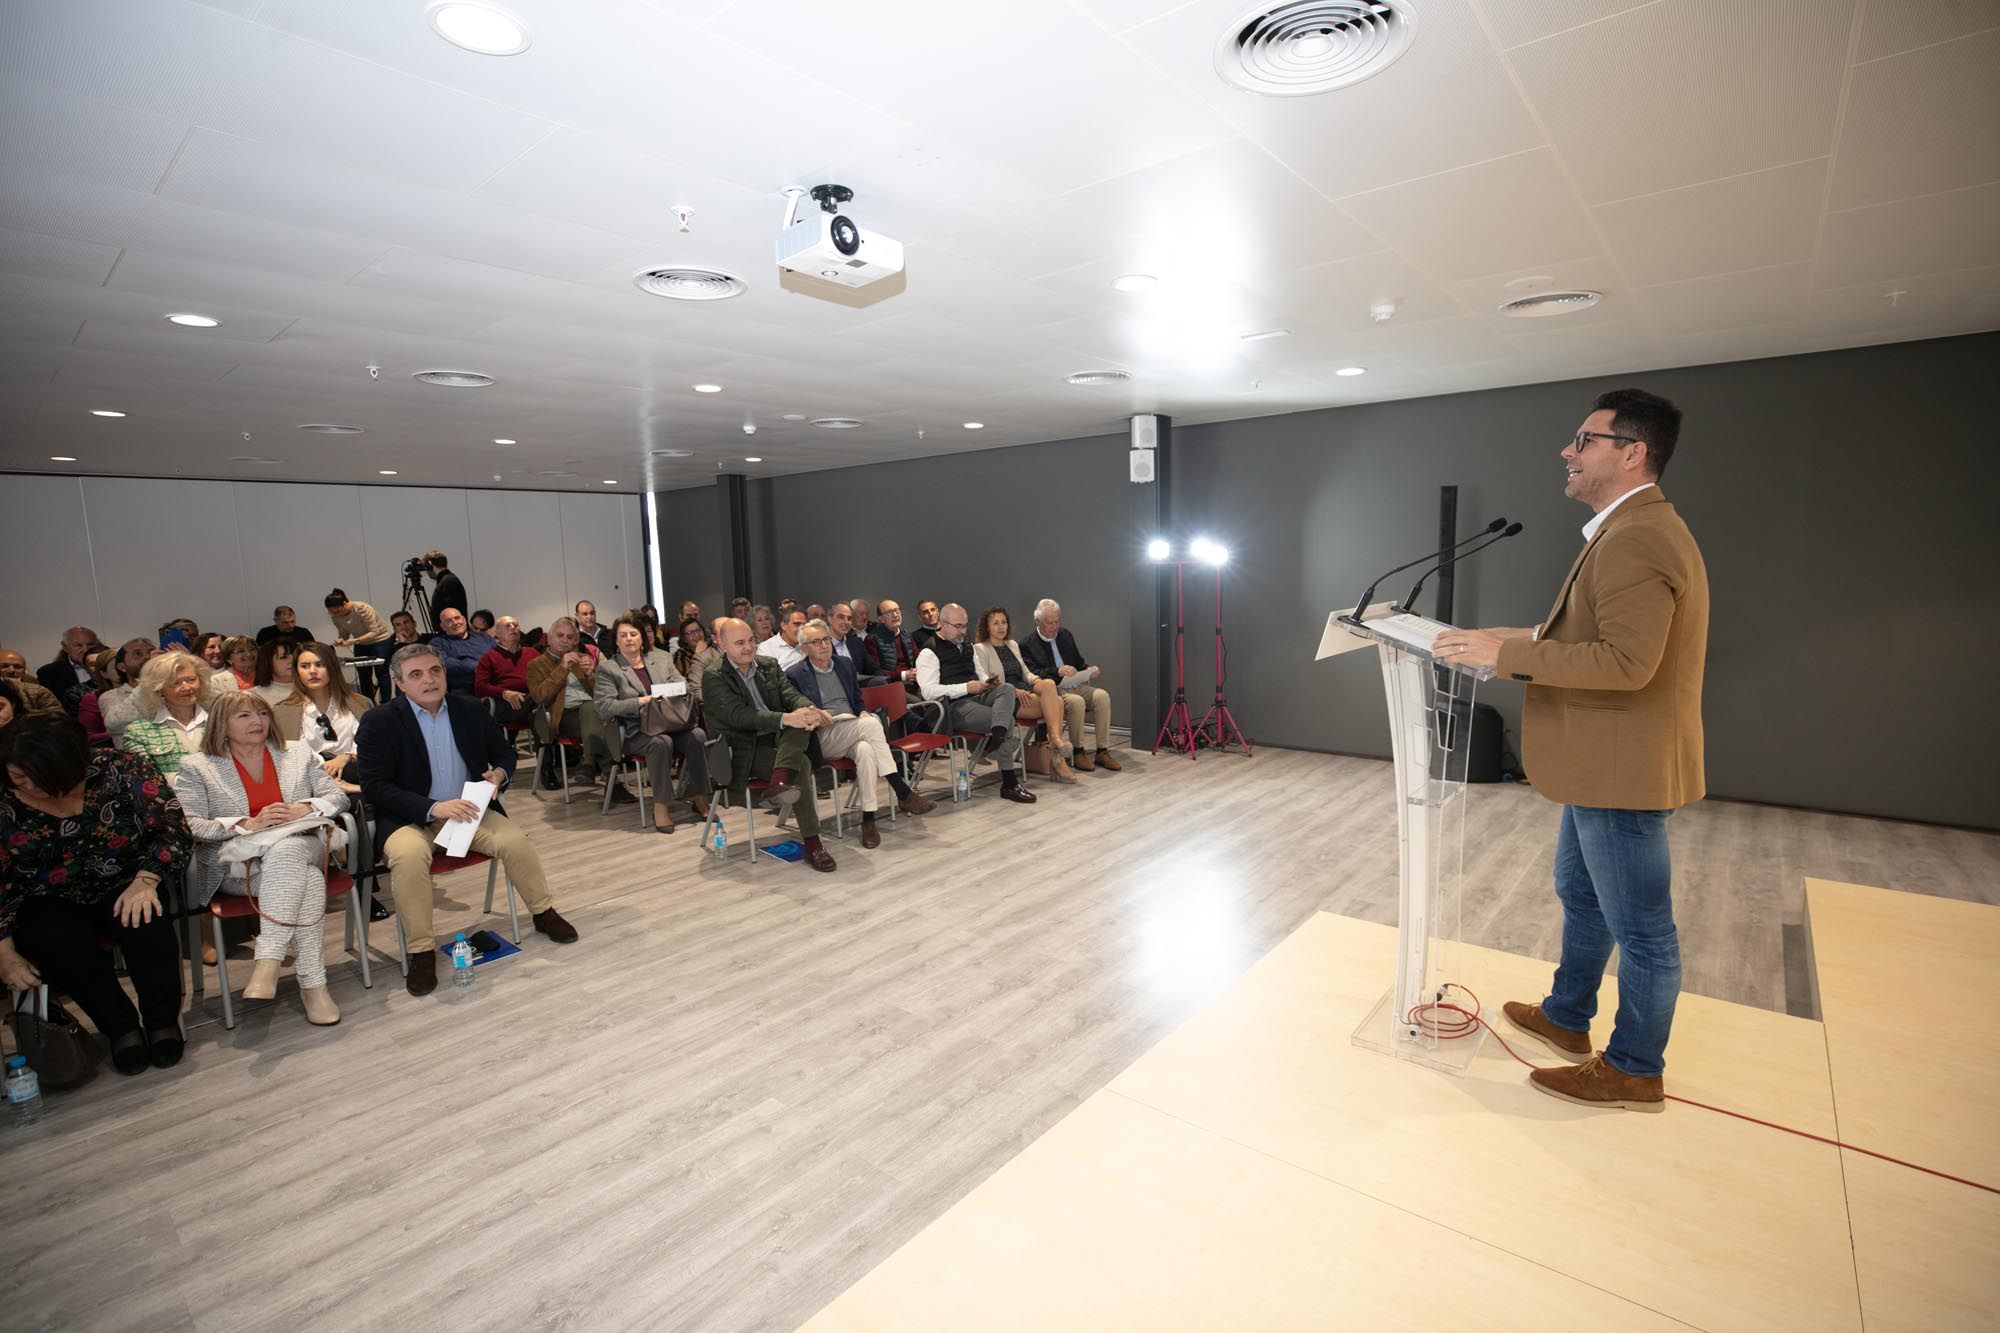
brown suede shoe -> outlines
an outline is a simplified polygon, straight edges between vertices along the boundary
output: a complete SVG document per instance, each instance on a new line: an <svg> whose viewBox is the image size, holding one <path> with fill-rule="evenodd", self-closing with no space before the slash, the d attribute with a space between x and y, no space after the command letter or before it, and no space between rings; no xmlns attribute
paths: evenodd
<svg viewBox="0 0 2000 1333"><path fill-rule="evenodd" d="M1071 762L1075 770L1079 772L1093 772L1096 766L1089 751L1080 747L1074 750Z"/></svg>
<svg viewBox="0 0 2000 1333"><path fill-rule="evenodd" d="M862 828L860 844L864 849L873 849L879 847L881 839L877 823L873 821L864 821Z"/></svg>
<svg viewBox="0 0 2000 1333"><path fill-rule="evenodd" d="M1556 1055L1573 1063L1579 1063L1592 1057L1592 1045L1587 1031L1580 1032L1560 1027L1547 1018L1539 1004L1508 1001L1503 1004L1503 1014L1513 1027L1539 1040Z"/></svg>
<svg viewBox="0 0 2000 1333"><path fill-rule="evenodd" d="M409 994L420 997L431 993L436 988L436 955L434 949L421 953L409 954L406 959L408 966L406 981L406 988Z"/></svg>
<svg viewBox="0 0 2000 1333"><path fill-rule="evenodd" d="M936 802L918 793L913 791L909 797L899 799L897 808L900 812L915 815L924 815L936 809Z"/></svg>
<svg viewBox="0 0 2000 1333"><path fill-rule="evenodd" d="M1605 1062L1601 1056L1593 1055L1583 1063L1570 1068L1544 1068L1532 1070L1528 1078L1536 1088L1551 1095L1576 1104L1607 1109L1614 1108L1656 1113L1665 1110L1665 1097L1662 1077L1642 1078L1626 1074Z"/></svg>
<svg viewBox="0 0 2000 1333"><path fill-rule="evenodd" d="M535 929L557 943L574 943L578 938L577 930L552 907L533 915L532 921Z"/></svg>
<svg viewBox="0 0 2000 1333"><path fill-rule="evenodd" d="M1110 750L1106 749L1099 749L1095 752L1094 761L1094 767L1102 768L1114 772L1121 771L1122 767Z"/></svg>

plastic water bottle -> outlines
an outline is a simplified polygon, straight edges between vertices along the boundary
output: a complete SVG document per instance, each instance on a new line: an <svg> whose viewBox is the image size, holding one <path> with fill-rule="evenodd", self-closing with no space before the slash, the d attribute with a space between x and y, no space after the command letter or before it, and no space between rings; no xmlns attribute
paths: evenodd
<svg viewBox="0 0 2000 1333"><path fill-rule="evenodd" d="M969 764L957 769L955 779L955 787L956 799L960 801L969 800L971 792L971 773Z"/></svg>
<svg viewBox="0 0 2000 1333"><path fill-rule="evenodd" d="M472 947L467 941L465 935L461 932L456 935L451 951L453 974L453 983L456 988L469 988L473 983L474 964Z"/></svg>
<svg viewBox="0 0 2000 1333"><path fill-rule="evenodd" d="M713 855L717 861L724 861L727 856L727 836L722 822L719 818L714 822L712 836L710 844Z"/></svg>
<svg viewBox="0 0 2000 1333"><path fill-rule="evenodd" d="M38 1075L28 1064L24 1056L14 1055L6 1061L5 1096L15 1123L22 1126L33 1124L40 1119L43 1104L40 1092Z"/></svg>

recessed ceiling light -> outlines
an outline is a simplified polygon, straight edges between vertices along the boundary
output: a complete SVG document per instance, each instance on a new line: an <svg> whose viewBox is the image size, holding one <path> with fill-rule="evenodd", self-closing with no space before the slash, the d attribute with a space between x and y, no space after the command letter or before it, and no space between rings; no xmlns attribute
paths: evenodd
<svg viewBox="0 0 2000 1333"><path fill-rule="evenodd" d="M759 456L747 456L742 460L747 463L760 463L764 460Z"/></svg>
<svg viewBox="0 0 2000 1333"><path fill-rule="evenodd" d="M1355 377L1366 373L1366 368L1358 366L1348 366L1336 369L1335 374L1341 377Z"/></svg>
<svg viewBox="0 0 2000 1333"><path fill-rule="evenodd" d="M251 455L239 455L231 457L229 461L241 463L261 465L281 465L287 460Z"/></svg>
<svg viewBox="0 0 2000 1333"><path fill-rule="evenodd" d="M693 457L692 451L679 449L661 449L651 451L649 456L674 459Z"/></svg>
<svg viewBox="0 0 2000 1333"><path fill-rule="evenodd" d="M400 474L395 470L383 469L378 471L378 475L387 476L395 476Z"/></svg>
<svg viewBox="0 0 2000 1333"><path fill-rule="evenodd" d="M1593 307L1603 299L1600 292L1582 289L1567 291L1547 291L1516 298L1502 303L1497 309L1500 316L1516 318L1543 318L1572 313Z"/></svg>
<svg viewBox="0 0 2000 1333"><path fill-rule="evenodd" d="M94 416L105 418L122 418L127 415L125 412L105 409L93 409L90 414Z"/></svg>
<svg viewBox="0 0 2000 1333"><path fill-rule="evenodd" d="M711 383L699 383L692 386L695 392L706 394L714 394L722 391L722 386Z"/></svg>
<svg viewBox="0 0 2000 1333"><path fill-rule="evenodd" d="M826 417L812 420L811 425L818 428L838 430L854 429L860 427L863 423L858 419L838 417Z"/></svg>
<svg viewBox="0 0 2000 1333"><path fill-rule="evenodd" d="M299 425L296 429L305 432L329 435L354 435L365 433L365 428L352 425L332 423L308 423Z"/></svg>
<svg viewBox="0 0 2000 1333"><path fill-rule="evenodd" d="M559 478L573 477L578 475L573 471L558 469L539 470L536 475L544 477Z"/></svg>
<svg viewBox="0 0 2000 1333"><path fill-rule="evenodd" d="M645 270L635 275L634 282L642 291L666 298L687 301L712 301L732 298L747 291L747 284L741 279L723 270L702 267L672 266Z"/></svg>
<svg viewBox="0 0 2000 1333"><path fill-rule="evenodd" d="M794 413L788 413L783 415L783 420L790 421L801 421L806 419L804 414Z"/></svg>
<svg viewBox="0 0 2000 1333"><path fill-rule="evenodd" d="M79 461L75 456L50 456L50 461L63 462L67 463Z"/></svg>
<svg viewBox="0 0 2000 1333"><path fill-rule="evenodd" d="M496 437L492 442L497 445L514 445L519 442L513 438Z"/></svg>
<svg viewBox="0 0 2000 1333"><path fill-rule="evenodd" d="M979 430L984 428L984 423L977 421L969 421L962 424L963 428L969 430Z"/></svg>
<svg viewBox="0 0 2000 1333"><path fill-rule="evenodd" d="M1122 292L1136 292L1150 289L1156 285L1158 280L1154 275L1139 273L1121 275L1111 282L1113 289Z"/></svg>
<svg viewBox="0 0 2000 1333"><path fill-rule="evenodd" d="M1289 330L1280 328L1247 333L1240 336L1240 341L1247 342L1253 342L1281 338L1289 336Z"/></svg>
<svg viewBox="0 0 2000 1333"><path fill-rule="evenodd" d="M181 326L199 328L211 328L219 326L219 321L211 317L192 313L174 313L166 316L168 321Z"/></svg>
<svg viewBox="0 0 2000 1333"><path fill-rule="evenodd" d="M1069 374L1065 379L1068 384L1076 386L1093 386L1126 382L1133 378L1129 372L1121 370L1089 370Z"/></svg>
<svg viewBox="0 0 2000 1333"><path fill-rule="evenodd" d="M483 5L466 3L446 3L434 7L430 14L430 22L437 33L453 44L476 54L502 56L519 54L527 49L531 40L525 28L509 15Z"/></svg>
<svg viewBox="0 0 2000 1333"><path fill-rule="evenodd" d="M601 484L608 485L615 485L619 483L614 479L604 479Z"/></svg>
<svg viewBox="0 0 2000 1333"><path fill-rule="evenodd" d="M424 383L442 387L470 388L485 387L495 382L494 377L480 372L466 370L430 369L413 373L413 378Z"/></svg>

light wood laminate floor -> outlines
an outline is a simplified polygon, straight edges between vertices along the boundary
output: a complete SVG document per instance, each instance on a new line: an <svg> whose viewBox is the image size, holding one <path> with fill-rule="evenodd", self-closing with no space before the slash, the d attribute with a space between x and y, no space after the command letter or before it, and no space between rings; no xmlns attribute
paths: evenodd
<svg viewBox="0 0 2000 1333"><path fill-rule="evenodd" d="M346 1021L330 1031L306 1026L289 980L230 1033L206 1021L181 1067L53 1097L43 1125L0 1135L11 1224L0 1243L10 1328L563 1327L717 1330L795 1328L1106 1083L1320 909L1385 923L1394 917L1394 809L1386 763L1264 749L1256 757L1128 758L1125 773L1039 787L1040 805L1016 808L983 789L972 805L885 827L877 852L835 842L839 873L706 861L690 828L668 838L638 831L632 811L516 795L509 808L535 834L560 904L585 937L565 949L531 936L523 956L485 969L470 997L408 998L388 963L369 992L345 962L330 968ZM1784 927L1801 920L1806 875L1990 901L2000 883L2000 836L1709 802L1672 821L1688 990L1776 1011L1784 1006ZM1528 789L1501 785L1472 793L1466 938L1520 956L1553 957L1559 917L1547 884L1556 812ZM484 876L476 870L443 882L439 929L474 920Z"/></svg>

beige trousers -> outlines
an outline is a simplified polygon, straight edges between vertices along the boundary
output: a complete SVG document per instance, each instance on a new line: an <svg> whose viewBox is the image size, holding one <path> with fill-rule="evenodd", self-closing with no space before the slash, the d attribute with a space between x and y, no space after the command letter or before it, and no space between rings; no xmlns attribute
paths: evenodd
<svg viewBox="0 0 2000 1333"><path fill-rule="evenodd" d="M384 849L393 900L403 929L406 953L424 954L436 946L433 931L434 889L429 865L438 849L432 844L445 822L435 820L424 826L408 825L396 830L386 841ZM489 807L472 839L471 850L498 860L533 914L553 907L542 864L529 838L503 815Z"/></svg>
<svg viewBox="0 0 2000 1333"><path fill-rule="evenodd" d="M1062 693L1062 701L1067 723L1068 741L1080 751L1084 749L1083 732L1087 700L1092 723L1095 729L1096 749L1105 750L1111 748L1111 701L1107 691L1097 687L1087 687L1083 690Z"/></svg>
<svg viewBox="0 0 2000 1333"><path fill-rule="evenodd" d="M879 809L879 783L885 776L896 772L895 760L878 716L870 714L860 717L841 717L815 731L823 759L850 758L854 760L862 811L872 813Z"/></svg>

